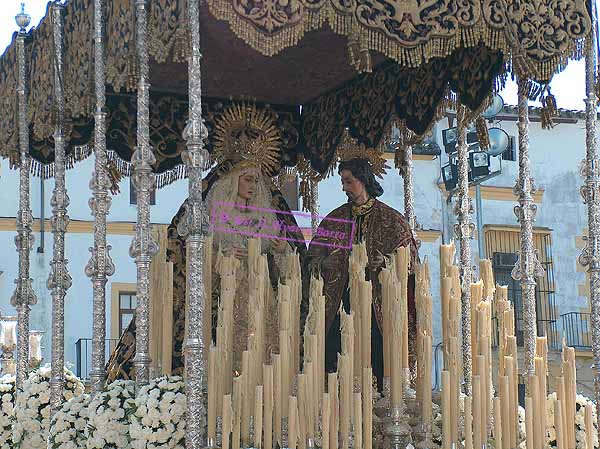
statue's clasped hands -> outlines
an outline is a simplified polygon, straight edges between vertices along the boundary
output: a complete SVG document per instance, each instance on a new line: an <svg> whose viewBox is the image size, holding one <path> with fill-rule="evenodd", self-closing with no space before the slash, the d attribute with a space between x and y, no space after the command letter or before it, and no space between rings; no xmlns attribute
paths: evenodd
<svg viewBox="0 0 600 449"><path fill-rule="evenodd" d="M228 254L226 255L230 256L232 255L238 259L243 259L247 258L248 254L248 252L246 248L240 247L234 247L230 249Z"/></svg>

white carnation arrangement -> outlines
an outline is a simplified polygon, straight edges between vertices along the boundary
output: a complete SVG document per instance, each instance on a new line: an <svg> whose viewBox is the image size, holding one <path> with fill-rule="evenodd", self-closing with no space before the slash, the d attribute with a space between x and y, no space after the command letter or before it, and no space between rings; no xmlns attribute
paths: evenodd
<svg viewBox="0 0 600 449"><path fill-rule="evenodd" d="M576 444L576 449L582 449L586 448L585 408L587 404L592 404L592 420L594 427L592 434L594 447L600 447L598 438L596 414L596 407L592 400L577 393L576 400L575 428ZM557 447L556 434L556 429L554 425L554 417L555 403L557 400L557 395L555 391L547 397L546 405L547 419L546 437L547 443L550 447Z"/></svg>
<svg viewBox="0 0 600 449"><path fill-rule="evenodd" d="M89 408L87 439L87 449L132 449L129 431L130 417L136 412L135 393L135 383L131 381L117 380L107 386L106 390L96 395L90 403Z"/></svg>
<svg viewBox="0 0 600 449"><path fill-rule="evenodd" d="M437 404L433 404L433 414L434 418L432 428L432 442L437 447L442 447L442 419L441 408ZM525 443L526 432L525 421L525 411L523 407L519 406L518 409L518 421L517 425L518 429L518 441L522 442L519 447ZM459 398L459 414L458 433L464 437L464 401L466 396L461 391ZM493 428L493 413L492 416L492 421L490 424ZM464 446L466 442L462 441L460 445Z"/></svg>
<svg viewBox="0 0 600 449"><path fill-rule="evenodd" d="M14 448L41 448L46 447L50 425L50 387L51 369L49 364L31 372L23 384L22 390L16 396L16 402L14 410L14 423L12 435ZM75 397L84 393L84 385L71 371L65 368L64 373L65 380L62 400L67 401Z"/></svg>
<svg viewBox="0 0 600 449"><path fill-rule="evenodd" d="M136 411L131 415L129 431L132 440L131 445L133 449L164 449L169 448L184 449L186 400L183 378L176 376L164 376L150 381L148 385L142 387L136 399Z"/></svg>
<svg viewBox="0 0 600 449"><path fill-rule="evenodd" d="M10 449L13 447L12 442L12 430L14 415L14 405L16 386L16 378L12 375L5 375L0 378L0 449Z"/></svg>
<svg viewBox="0 0 600 449"><path fill-rule="evenodd" d="M57 411L52 419L48 447L50 449L78 449L86 447L86 431L88 420L88 408L91 397L87 394L82 394L71 399L65 402L59 411Z"/></svg>

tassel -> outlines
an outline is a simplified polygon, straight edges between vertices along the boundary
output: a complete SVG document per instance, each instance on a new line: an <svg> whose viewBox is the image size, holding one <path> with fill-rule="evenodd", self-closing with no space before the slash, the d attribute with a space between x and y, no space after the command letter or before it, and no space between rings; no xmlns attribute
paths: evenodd
<svg viewBox="0 0 600 449"><path fill-rule="evenodd" d="M16 169L19 165L20 155L15 151L11 151L9 154L9 166L11 170L12 170Z"/></svg>
<svg viewBox="0 0 600 449"><path fill-rule="evenodd" d="M181 63L186 62L188 57L189 51L189 43L187 33L187 23L183 22L176 31L173 57L173 61Z"/></svg>
<svg viewBox="0 0 600 449"><path fill-rule="evenodd" d="M554 121L553 119L558 116L558 114L555 97L549 92L548 95L542 99L541 123L543 129L552 129L555 125Z"/></svg>
<svg viewBox="0 0 600 449"><path fill-rule="evenodd" d="M482 150L488 150L490 147L490 142L487 124L485 119L483 116L479 116L476 120L475 125L476 123L476 129L479 145Z"/></svg>
<svg viewBox="0 0 600 449"><path fill-rule="evenodd" d="M310 184L307 179L302 179L299 186L299 193L302 200L302 209L306 212L310 212L310 206L312 203Z"/></svg>
<svg viewBox="0 0 600 449"><path fill-rule="evenodd" d="M119 183L123 177L122 173L116 168L114 161L109 161L107 165L108 170L108 174L111 185L110 190L113 195L120 193Z"/></svg>
<svg viewBox="0 0 600 449"><path fill-rule="evenodd" d="M357 31L348 37L348 49L350 64L356 69L358 73L371 73L372 69L371 58L369 50L363 45L361 43Z"/></svg>
<svg viewBox="0 0 600 449"><path fill-rule="evenodd" d="M126 88L129 91L135 91L137 85L139 72L138 72L137 57L136 59L135 49L132 44L126 66L127 77Z"/></svg>
<svg viewBox="0 0 600 449"><path fill-rule="evenodd" d="M394 164L395 162L395 168L399 170L401 175L403 176L406 171L405 164L405 158L404 154L403 147L402 145L397 145L395 151Z"/></svg>

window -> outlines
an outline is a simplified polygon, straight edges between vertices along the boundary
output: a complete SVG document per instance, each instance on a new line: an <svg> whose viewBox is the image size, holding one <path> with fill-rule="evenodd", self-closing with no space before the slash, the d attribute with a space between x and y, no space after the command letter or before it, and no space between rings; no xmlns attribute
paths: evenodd
<svg viewBox="0 0 600 449"><path fill-rule="evenodd" d="M137 203L137 192L135 187L133 183L133 178L131 177L129 178L130 186L130 205L136 205ZM153 188L150 193L150 205L155 205L156 203L156 189Z"/></svg>
<svg viewBox="0 0 600 449"><path fill-rule="evenodd" d="M137 303L136 292L119 292L119 335L122 335L133 318Z"/></svg>
<svg viewBox="0 0 600 449"><path fill-rule="evenodd" d="M524 345L523 306L520 282L513 279L511 274L517 260L517 253L520 249L520 233L518 227L506 226L494 226L486 225L484 227L486 254L491 258L496 283L507 286L509 300L513 303L515 312L515 335L519 346ZM557 321L554 292L553 265L551 247L551 230L544 228L534 228L534 243L539 261L544 269L545 274L536 279L536 288L535 292L536 300L537 334L548 338L548 343L550 347L558 346Z"/></svg>
<svg viewBox="0 0 600 449"><path fill-rule="evenodd" d="M288 205L291 211L295 211L299 210L299 199L298 176L291 180L287 180L282 184L281 189L282 194Z"/></svg>
<svg viewBox="0 0 600 449"><path fill-rule="evenodd" d="M110 284L111 292L110 322L110 339L118 340L126 329L133 317L137 304L136 291L137 287L135 283L127 283L113 282Z"/></svg>

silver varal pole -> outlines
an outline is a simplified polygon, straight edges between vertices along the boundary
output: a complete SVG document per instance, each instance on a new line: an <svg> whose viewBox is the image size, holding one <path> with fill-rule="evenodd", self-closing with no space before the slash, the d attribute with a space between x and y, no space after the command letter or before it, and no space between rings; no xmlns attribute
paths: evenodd
<svg viewBox="0 0 600 449"><path fill-rule="evenodd" d="M581 189L581 193L588 210L588 232L587 243L579 259L581 264L588 267L590 287L591 324L592 330L592 349L594 361L596 408L598 423L598 429L600 429L600 195L600 168L597 151L596 129L597 123L597 100L595 90L598 75L597 70L597 52L598 36L596 35L597 13L595 2L591 2L591 8L592 30L586 43L586 157L583 163L582 173L584 178L584 184Z"/></svg>
<svg viewBox="0 0 600 449"><path fill-rule="evenodd" d="M33 237L30 233L33 219L30 204L30 186L29 171L30 167L29 144L29 125L27 107L25 48L27 37L26 27L30 24L30 17L23 10L15 18L20 29L17 38L18 86L18 119L20 159L19 180L19 209L16 221L17 227L17 235L15 239L18 253L18 277L15 282L16 288L10 302L17 310L17 349L18 353L17 362L17 387L21 387L28 374L29 338L29 319L30 305L34 305L37 301L30 276L30 251L33 245Z"/></svg>
<svg viewBox="0 0 600 449"><path fill-rule="evenodd" d="M66 293L73 282L68 272L65 256L65 235L69 220L67 213L69 198L66 187L65 176L64 116L65 108L65 101L63 87L63 52L64 6L59 3L54 3L51 10L53 22L54 52L54 98L56 109L56 119L54 135L55 149L55 185L51 201L52 208L53 258L49 277L47 285L52 297L52 329L51 352L50 408L52 416L62 405L62 395L64 384L64 304Z"/></svg>
<svg viewBox="0 0 600 449"><path fill-rule="evenodd" d="M189 312L186 321L185 364L185 386L187 399L186 422L186 449L197 449L215 446L216 442L204 442L203 415L205 373L203 334L203 314L211 311L204 311L203 260L203 246L208 227L207 212L202 200L202 169L208 156L203 143L208 134L202 119L201 98L201 65L199 11L199 0L187 0L188 24L190 33L191 51L188 62L189 96L189 119L184 133L187 149L182 155L188 170L189 182L189 195L185 214L178 228L180 235L187 237L186 244L187 270L186 285Z"/></svg>
<svg viewBox="0 0 600 449"><path fill-rule="evenodd" d="M420 246L420 242L417 238L417 221L414 206L415 202L414 197L414 184L413 161L413 150L411 145L407 145L403 150L404 158L404 174L403 178L404 192L404 203L405 217L412 231L413 235L419 246Z"/></svg>
<svg viewBox="0 0 600 449"><path fill-rule="evenodd" d="M535 374L535 353L537 332L536 318L535 277L543 275L544 271L537 258L533 240L533 224L538 207L533 202L533 195L536 191L530 169L529 148L528 83L526 79L518 78L518 128L519 150L519 176L513 192L518 196L518 204L514 210L520 225L520 248L519 257L512 273L513 279L520 280L523 304L524 346L525 347L524 364L527 392L529 392L529 378Z"/></svg>
<svg viewBox="0 0 600 449"><path fill-rule="evenodd" d="M114 274L115 268L109 253L111 246L107 245L106 230L106 222L111 203L109 192L110 182L107 171L105 93L106 68L104 50L104 21L103 14L105 6L105 0L94 0L94 47L95 55L94 59L96 108L95 113L94 144L95 164L90 183L90 188L92 196L89 201L91 212L94 217L94 246L90 248L91 256L85 271L87 276L91 278L93 289L92 360L90 375L92 395L102 390L105 380L105 349L106 326L105 303L106 299L105 292L107 277Z"/></svg>
<svg viewBox="0 0 600 449"><path fill-rule="evenodd" d="M319 219L318 217L319 211L318 194L319 186L319 182L311 178L309 182L311 183L311 190L313 193L313 202L311 205L311 223L312 235L316 235L319 223Z"/></svg>
<svg viewBox="0 0 600 449"><path fill-rule="evenodd" d="M154 176L152 172L152 165L155 161L149 140L149 60L147 40L147 23L148 9L146 0L136 0L136 42L139 70L139 76L137 98L137 147L132 157L133 173L133 181L137 194L137 218L136 231L130 249L130 256L135 259L137 270L136 344L136 352L134 363L136 370L136 383L138 387L148 383L150 362L149 347L149 292L150 282L149 275L151 258L158 252L158 247L151 234L150 215L150 199L151 191L154 187Z"/></svg>
<svg viewBox="0 0 600 449"><path fill-rule="evenodd" d="M463 359L464 391L466 395L471 395L472 363L471 330L471 302L470 287L472 276L471 243L474 227L471 218L473 207L469 194L468 167L469 169L467 138L467 131L468 121L466 107L460 104L457 111L457 155L458 177L458 197L454 210L459 222L455 225L455 233L459 240L460 246L460 258L459 263L461 279L461 303L462 325L462 347Z"/></svg>

